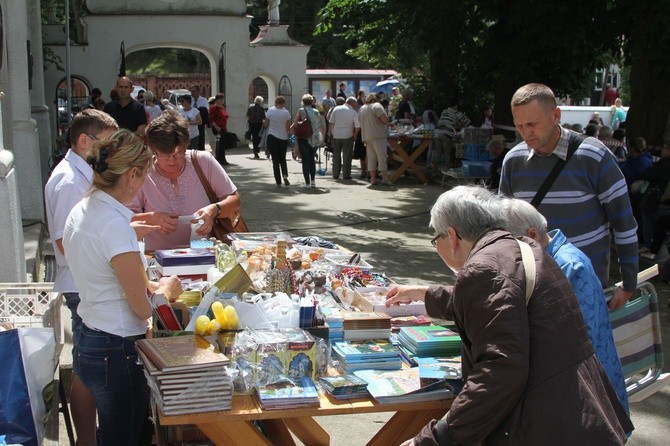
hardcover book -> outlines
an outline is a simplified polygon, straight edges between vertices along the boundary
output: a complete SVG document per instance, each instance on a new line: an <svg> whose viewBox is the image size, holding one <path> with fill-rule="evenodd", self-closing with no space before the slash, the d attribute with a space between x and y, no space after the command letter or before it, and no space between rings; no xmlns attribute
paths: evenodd
<svg viewBox="0 0 670 446"><path fill-rule="evenodd" d="M136 345L145 355L158 371L163 373L176 371L209 368L225 365L229 362L228 358L224 355L215 351L214 346L201 336L197 335L187 335L183 336L145 339L137 341Z"/></svg>

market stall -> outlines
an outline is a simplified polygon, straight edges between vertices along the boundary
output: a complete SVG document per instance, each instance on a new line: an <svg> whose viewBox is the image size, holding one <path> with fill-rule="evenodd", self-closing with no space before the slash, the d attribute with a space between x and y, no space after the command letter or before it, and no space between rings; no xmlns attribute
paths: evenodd
<svg viewBox="0 0 670 446"><path fill-rule="evenodd" d="M159 357L154 359L141 355L152 392L157 418L163 431L168 426L196 425L214 444L294 444L289 431L306 444L329 444L329 435L312 417L377 412L397 412L368 444L387 444L414 436L430 419L442 417L449 408L455 391L444 376L430 384L421 377L415 361L417 351L404 342L402 330L429 323L422 303L386 309L383 297L393 282L360 255L316 237L296 238L281 233L236 233L229 245L219 243L211 248L214 254L213 264L199 268L211 282L198 290L197 285L207 282L196 279L175 305L187 303L190 315L184 330L158 331L158 335L181 335L194 337L190 341L173 337L143 341L140 350L151 352L150 344L163 344L171 361L176 351L186 352L184 366L165 368ZM355 391L328 388L331 377L360 381ZM201 354L208 349L219 355L216 364L188 359ZM385 380L388 386L397 388L391 394L372 385ZM371 368L378 368L380 375L366 383L364 378ZM193 250L179 250L184 259L199 259ZM444 336L453 340L455 333L441 326ZM155 257L164 263L171 256L157 252ZM450 344L452 356L461 350L459 344ZM210 393L212 384L221 389L216 397ZM224 357L225 365L219 373L220 362ZM166 319L162 311L157 319ZM394 335L400 329L401 339ZM259 420L263 431L256 427Z"/></svg>

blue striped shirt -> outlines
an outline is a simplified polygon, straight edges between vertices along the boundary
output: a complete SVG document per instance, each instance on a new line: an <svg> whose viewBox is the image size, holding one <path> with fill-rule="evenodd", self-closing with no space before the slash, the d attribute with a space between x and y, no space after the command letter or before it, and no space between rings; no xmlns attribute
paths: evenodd
<svg viewBox="0 0 670 446"><path fill-rule="evenodd" d="M617 250L624 289L628 291L636 290L638 266L637 225L633 215L625 180L612 153L597 139L589 137L584 140L561 172L538 208L548 221L548 230L561 229L569 241L585 253L589 258L603 286L608 283L611 239L610 229L612 229ZM553 154L546 156L538 155L524 142L517 145L508 153L503 162L499 192L504 195L516 197L530 202L557 161L557 157L565 159L567 153L570 131L560 127L561 136Z"/></svg>

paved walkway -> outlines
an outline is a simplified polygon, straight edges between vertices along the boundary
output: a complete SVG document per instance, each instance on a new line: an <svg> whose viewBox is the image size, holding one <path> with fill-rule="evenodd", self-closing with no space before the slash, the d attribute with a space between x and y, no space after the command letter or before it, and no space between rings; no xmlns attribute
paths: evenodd
<svg viewBox="0 0 670 446"><path fill-rule="evenodd" d="M288 160L290 187L277 187L273 178L271 162L264 158L254 160L252 150L240 147L226 155L231 165L225 168L238 188L242 198L242 212L251 231L272 231L283 230L295 236L317 235L358 252L378 270L382 271L400 283L449 283L453 277L430 244L431 232L428 228L430 208L441 192L440 182L423 185L411 177L401 177L395 187L371 186L362 180L336 181L332 179L332 167L329 163L325 176L316 176L317 189L302 189L302 165L294 161ZM633 420L637 428L628 445L664 445L670 435L670 425L667 421L667 415L670 411L670 386L643 402L631 405ZM323 417L319 420L331 434L331 445L363 446L390 416L381 414ZM660 289L663 315L662 319L666 358L670 353L670 328L667 303L668 287L663 285ZM352 173L355 179L360 172L356 161ZM61 444L66 444L65 429L61 429Z"/></svg>

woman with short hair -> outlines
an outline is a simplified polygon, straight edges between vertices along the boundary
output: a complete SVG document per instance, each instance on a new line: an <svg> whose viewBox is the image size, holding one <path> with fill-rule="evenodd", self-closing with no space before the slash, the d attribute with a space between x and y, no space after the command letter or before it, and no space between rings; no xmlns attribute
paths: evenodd
<svg viewBox="0 0 670 446"><path fill-rule="evenodd" d="M457 276L453 286L394 286L387 294L387 305L396 305L422 299L430 316L453 321L462 340L462 373L464 386L455 398L445 419L432 421L413 439L407 441L402 445L510 444L517 445L623 445L633 427L594 352L572 287L558 265L535 241L524 237L521 244L505 229L505 217L500 198L484 188L476 186L458 186L442 194L432 208L430 224L436 234L432 241L441 259ZM535 264L534 280L527 278L523 257ZM520 250L530 244L530 259Z"/></svg>

